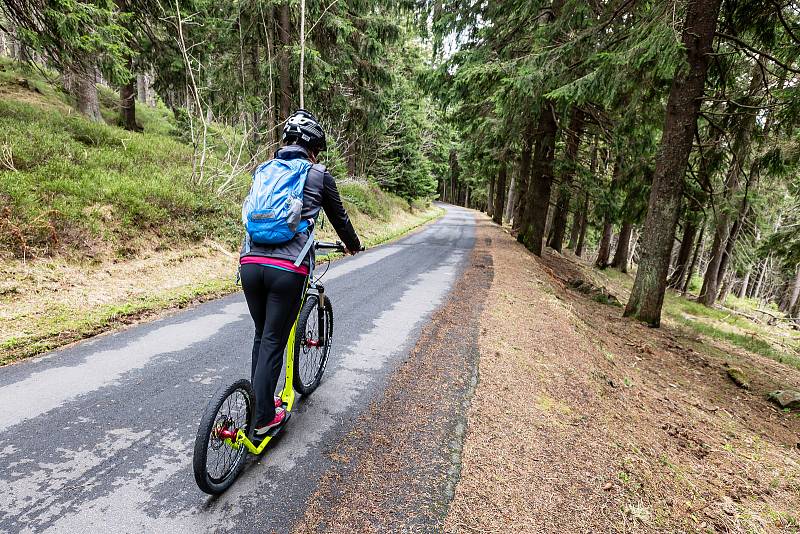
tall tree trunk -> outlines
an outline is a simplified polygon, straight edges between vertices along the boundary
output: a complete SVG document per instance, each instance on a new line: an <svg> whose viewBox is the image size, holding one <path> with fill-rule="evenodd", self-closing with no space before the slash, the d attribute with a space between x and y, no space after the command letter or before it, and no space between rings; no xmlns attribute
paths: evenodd
<svg viewBox="0 0 800 534"><path fill-rule="evenodd" d="M579 206L573 219L573 228L569 246L574 251L577 256L581 256L585 234L588 221L589 199L588 191L584 189L582 204ZM594 177L596 171L598 160L598 155L597 136L595 136L592 149L589 170L590 176Z"/></svg>
<svg viewBox="0 0 800 534"><path fill-rule="evenodd" d="M137 98L140 103L146 104L148 100L147 97L148 86L145 73L138 73L136 76L137 94Z"/></svg>
<svg viewBox="0 0 800 534"><path fill-rule="evenodd" d="M684 225L684 232L675 265L675 269L669 279L668 284L669 287L677 290L681 288L686 274L694 244L695 236L697 232L697 223L694 219L693 215L689 214Z"/></svg>
<svg viewBox="0 0 800 534"><path fill-rule="evenodd" d="M576 246L579 233L580 233L581 221L583 214L582 215L581 205L578 205L573 213L572 222L570 230L570 235L567 247L568 248L574 251Z"/></svg>
<svg viewBox="0 0 800 534"><path fill-rule="evenodd" d="M800 263L796 267L796 272L794 282L792 288L791 296L788 303L788 309L793 310L798 302L798 298L800 297Z"/></svg>
<svg viewBox="0 0 800 534"><path fill-rule="evenodd" d="M450 180L449 193L447 201L452 204L458 204L457 190L460 173L460 170L457 151L455 149L451 149L449 157L450 173Z"/></svg>
<svg viewBox="0 0 800 534"><path fill-rule="evenodd" d="M103 120L100 111L96 81L96 69L93 63L87 62L76 62L69 66L69 91L76 100L78 110L89 119L96 122L102 122Z"/></svg>
<svg viewBox="0 0 800 534"><path fill-rule="evenodd" d="M495 182L496 180L494 176L491 176L488 184L487 203L486 212L489 217L493 217L494 209L494 202L493 202L495 194Z"/></svg>
<svg viewBox="0 0 800 534"><path fill-rule="evenodd" d="M526 127L522 142L522 148L518 177L517 198L515 202L512 231L518 235L522 228L523 219L526 208L526 203L530 181L533 140L533 127L530 121Z"/></svg>
<svg viewBox="0 0 800 534"><path fill-rule="evenodd" d="M586 193L585 201L586 209L583 214L581 222L581 227L577 243L575 247L575 252L576 256L580 257L582 256L585 243L585 239L588 227L588 193Z"/></svg>
<svg viewBox="0 0 800 534"><path fill-rule="evenodd" d="M271 147L277 144L277 127L274 76L273 66L275 62L275 37L274 8L272 5L264 6L259 3L259 11L263 28L265 43L267 69L267 79L268 91L266 100L267 104L266 108L267 118L267 144Z"/></svg>
<svg viewBox="0 0 800 534"><path fill-rule="evenodd" d="M749 156L751 143L752 132L755 126L757 114L755 109L748 109L742 112L738 121L732 151L732 159L725 180L725 192L716 222L715 235L710 257L698 301L708 306L713 306L718 296L719 285L722 281L721 268L732 231L731 222L733 215L729 205L740 189L745 163ZM752 97L759 91L763 81L763 77L760 65L755 66L748 90L748 96L744 99L746 103L751 103Z"/></svg>
<svg viewBox="0 0 800 534"><path fill-rule="evenodd" d="M513 216L513 207L515 194L516 172L512 171L510 183L508 189L506 204L504 211L504 219L509 222Z"/></svg>
<svg viewBox="0 0 800 534"><path fill-rule="evenodd" d="M739 234L746 220L747 212L749 209L746 196L742 202L742 206L739 214L731 230L720 263L717 276L718 281L726 279L725 278L726 271L735 250L735 244ZM719 298L722 298L721 294Z"/></svg>
<svg viewBox="0 0 800 534"><path fill-rule="evenodd" d="M136 94L135 77L131 77L129 81L124 84L120 89L120 102L121 120L123 128L130 131L140 131L141 129L136 122Z"/></svg>
<svg viewBox="0 0 800 534"><path fill-rule="evenodd" d="M609 264L613 230L613 217L610 201L605 208L603 216L603 228L601 238L598 249L598 254L594 264L601 269L605 269ZM618 156L615 162L610 185L606 194L608 199L612 198L616 194L616 190L621 179L622 167L622 158Z"/></svg>
<svg viewBox="0 0 800 534"><path fill-rule="evenodd" d="M683 284L682 291L684 295L688 294L691 283L698 261L703 242L705 227L704 222L701 221L700 226L700 233L692 257L692 259L686 271L686 276Z"/></svg>
<svg viewBox="0 0 800 534"><path fill-rule="evenodd" d="M555 200L554 195L556 192L551 190L551 196L550 201L548 204L548 213L544 229L543 236L546 237L545 241L549 241L552 235L553 231L553 222L555 213L553 208L555 204Z"/></svg>
<svg viewBox="0 0 800 534"><path fill-rule="evenodd" d="M791 308L790 309L789 313L789 317L793 319L795 323L799 323L798 319L800 319L800 300L798 300L795 304L795 306Z"/></svg>
<svg viewBox="0 0 800 534"><path fill-rule="evenodd" d="M638 252L637 248L640 242L639 239L642 234L634 228L632 234L630 242L628 257L628 265L632 264L630 263L637 262L637 253Z"/></svg>
<svg viewBox="0 0 800 534"><path fill-rule="evenodd" d="M549 209L553 175L553 164L557 124L554 107L551 102L546 102L543 107L537 131L538 135L532 163L530 181L526 196L525 209L523 213L521 229L517 239L536 255L541 257Z"/></svg>
<svg viewBox="0 0 800 534"><path fill-rule="evenodd" d="M577 207L576 211L573 217L573 225L570 240L568 247L577 254L579 240L581 234L584 229L588 215L589 201L588 192L584 192L581 202Z"/></svg>
<svg viewBox="0 0 800 534"><path fill-rule="evenodd" d="M610 222L604 222L601 238L598 249L598 254L594 264L599 268L604 269L608 266L610 254L613 231L613 224Z"/></svg>
<svg viewBox="0 0 800 534"><path fill-rule="evenodd" d="M723 282L720 289L718 300L724 303L730 291L731 286L733 282L733 276L725 276L720 278Z"/></svg>
<svg viewBox="0 0 800 534"><path fill-rule="evenodd" d="M506 191L507 165L505 161L501 161L496 184L495 185L495 193L493 213L493 221L501 226L503 222L503 211Z"/></svg>
<svg viewBox="0 0 800 534"><path fill-rule="evenodd" d="M800 300L800 264L799 262L795 268L794 282L792 285L792 292L788 302L786 308L790 313L796 309L798 304L798 300ZM792 316L796 318L796 314Z"/></svg>
<svg viewBox="0 0 800 534"><path fill-rule="evenodd" d="M745 294L746 298L754 298L755 289L757 285L761 275L763 267L763 261L756 263L753 268L753 273L751 276L752 279L747 290Z"/></svg>
<svg viewBox="0 0 800 534"><path fill-rule="evenodd" d="M260 52L260 44L259 39L254 36L250 40L248 48L249 69L252 86L252 94L255 95L261 94L261 90L262 82L259 62ZM253 150L261 143L262 116L263 110L254 107L252 111L252 136ZM256 35L260 38L260 31Z"/></svg>
<svg viewBox="0 0 800 534"><path fill-rule="evenodd" d="M684 177L697 126L697 119L704 89L721 0L691 0L688 6L682 41L687 53L688 68L682 65L678 66L671 86L661 144L657 158L643 235L639 265L633 288L624 313L655 327L659 326L671 253L684 185Z"/></svg>
<svg viewBox="0 0 800 534"><path fill-rule="evenodd" d="M764 280L767 272L769 268L769 264L771 260L771 255L768 255L763 261L763 262L756 285L754 287L751 297L755 299L760 299Z"/></svg>
<svg viewBox="0 0 800 534"><path fill-rule="evenodd" d="M746 272L743 279L737 294L738 298L742 299L746 296L749 283L752 270L751 266Z"/></svg>
<svg viewBox="0 0 800 534"><path fill-rule="evenodd" d="M578 107L573 107L566 136L565 158L566 168L560 184L553 222L552 234L548 245L561 254L565 235L571 195L572 184L577 168L577 157L584 126L583 112Z"/></svg>
<svg viewBox="0 0 800 534"><path fill-rule="evenodd" d="M292 112L291 105L290 61L289 51L293 44L291 37L291 30L290 7L288 0L278 6L279 14L279 18L278 31L281 44L279 59L280 110L280 115L279 120L282 122L286 120Z"/></svg>
<svg viewBox="0 0 800 534"><path fill-rule="evenodd" d="M687 276L687 269L698 228L703 224L705 219L701 215L707 200L707 194L701 190L687 195L688 205L686 211L683 237L675 265L675 269L668 282L669 287L681 291L684 287L684 280ZM722 148L720 144L722 138L723 130L709 123L706 139L706 144L709 148L701 155L697 178L697 182L701 184L710 183L713 173L722 157ZM691 258L694 263L692 270L696 265L696 255L700 249L695 249L695 257ZM702 243L702 233L698 245ZM691 279L692 273L687 277Z"/></svg>
<svg viewBox="0 0 800 534"><path fill-rule="evenodd" d="M788 314L789 306L789 301L791 297L791 292L792 288L790 283L787 282L784 288L781 292L782 296L778 304L778 310Z"/></svg>
<svg viewBox="0 0 800 534"><path fill-rule="evenodd" d="M619 269L621 272L626 273L628 268L628 262L630 255L630 248L633 229L633 221L635 217L634 208L635 210L636 201L633 193L629 192L626 196L622 211L622 218L623 220L618 238L614 257L611 263L611 267Z"/></svg>
<svg viewBox="0 0 800 534"><path fill-rule="evenodd" d="M624 221L621 227L616 249L614 257L611 263L611 267L619 269L621 272L626 273L628 269L628 261L630 249L631 239L633 228L633 223L628 221Z"/></svg>
<svg viewBox="0 0 800 534"><path fill-rule="evenodd" d="M515 223L519 220L519 231L516 238L535 254L541 255L542 245L550 202L550 191L552 183L552 165L557 125L553 104L548 100L542 100L537 127L535 133L536 141L532 160L531 155L532 140L534 139L533 123L528 120L523 142L523 160L521 168L527 172L520 177L520 186L525 181L525 187L520 189L520 208L515 215ZM559 16L566 0L554 0L549 6L541 7L538 24L552 24Z"/></svg>
<svg viewBox="0 0 800 534"><path fill-rule="evenodd" d="M121 121L123 128L129 131L140 131L141 129L136 123L136 77L133 73L133 59L129 57L127 61L127 66L130 73L130 77L120 89L120 107Z"/></svg>

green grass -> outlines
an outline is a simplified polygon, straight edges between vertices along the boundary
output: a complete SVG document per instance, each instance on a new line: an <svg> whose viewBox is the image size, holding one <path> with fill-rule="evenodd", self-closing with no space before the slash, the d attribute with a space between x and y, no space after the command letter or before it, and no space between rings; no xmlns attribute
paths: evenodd
<svg viewBox="0 0 800 534"><path fill-rule="evenodd" d="M668 291L664 300L663 314L667 317L699 334L721 341L725 341L743 349L800 369L800 341L796 337L787 343L794 347L794 351L781 350L777 347L788 342L781 338L774 328L764 325L759 325L744 317L723 309L708 307L693 300L684 297L673 291ZM747 312L757 309L760 304L752 299L740 299L730 294L725 304L732 308ZM601 274L630 290L633 280L631 276L612 269L606 269ZM695 276L701 284L702 279Z"/></svg>
<svg viewBox="0 0 800 534"><path fill-rule="evenodd" d="M354 208L367 215L378 220L387 221L391 218L394 209L398 208L408 210L410 206L406 202L399 198L384 192L375 184L358 181L344 181L338 185L341 197L349 209Z"/></svg>
<svg viewBox="0 0 800 534"><path fill-rule="evenodd" d="M235 189L220 197L210 186L199 186L192 181L192 149L182 139L173 114L161 104L155 107L137 105L137 121L144 129L143 133L129 132L114 125L118 122L117 94L106 88L99 87L102 114L109 124L89 122L69 107L70 98L49 84L40 72L3 60L0 64L0 205L8 207L0 215L0 247L18 258L57 254L80 257L112 253L122 258L135 255L139 250L155 246L172 247L209 238L235 249L242 235L239 220L240 203L251 180L247 175L238 176ZM367 235L369 245L393 237L392 219L412 209L408 203L368 182L342 181L339 191L358 228L369 232L376 223L388 223L380 232L388 235ZM227 127L213 128L220 138L211 141L221 147L221 136L231 140L236 134ZM231 170L212 156L211 169ZM37 91L19 85L20 78Z"/></svg>
<svg viewBox="0 0 800 534"><path fill-rule="evenodd" d="M779 362L788 364L800 370L800 357L775 349L771 344L764 340L753 335L743 334L725 331L708 324L696 320L688 319L679 319L680 323L690 328L699 333L715 339L729 342L734 345L754 353L768 357Z"/></svg>
<svg viewBox="0 0 800 534"><path fill-rule="evenodd" d="M800 369L800 356L776 348L774 344L768 341L774 334L769 327L762 327L745 318L722 309L710 308L695 301L684 298L670 291L665 300L664 313L679 323L690 328L696 332L718 340L726 341L734 345L754 353L759 354Z"/></svg>
<svg viewBox="0 0 800 534"><path fill-rule="evenodd" d="M90 309L78 310L68 306L50 306L43 313L30 317L30 331L25 335L8 339L0 343L0 365L39 354L58 347L131 322L136 318L146 317L159 310L184 307L192 303L227 294L237 290L233 276L223 279L212 279L202 283L179 287L157 294L137 298L124 302L98 306Z"/></svg>
<svg viewBox="0 0 800 534"><path fill-rule="evenodd" d="M239 194L221 197L192 183L192 153L190 147L164 132L170 126L164 111L138 106L146 130L142 133L129 132L115 126L90 122L75 113L67 114L58 101L35 94L42 103L19 98L0 97L0 148L5 156L0 166L0 199L7 210L0 217L0 243L17 256L58 252L91 253L95 246L109 244L124 255L137 247L145 235L166 243L199 240L208 237L235 247L238 237ZM242 190L249 178L241 176Z"/></svg>

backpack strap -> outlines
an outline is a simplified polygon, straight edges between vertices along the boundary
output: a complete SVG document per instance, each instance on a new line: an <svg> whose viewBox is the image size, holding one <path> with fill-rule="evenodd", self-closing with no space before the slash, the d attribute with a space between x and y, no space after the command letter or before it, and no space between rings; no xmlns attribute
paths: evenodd
<svg viewBox="0 0 800 534"><path fill-rule="evenodd" d="M313 246L314 242L314 227L315 223L314 219L309 219L306 230L310 229L309 237L304 246L301 250L298 256L294 262L295 267L299 267ZM315 163L309 168L306 180L310 178L312 171L316 174L315 179L318 179L321 186L324 179L324 175L327 171L326 166L318 163Z"/></svg>
<svg viewBox="0 0 800 534"><path fill-rule="evenodd" d="M306 242L298 256L294 262L294 267L299 267L311 249L313 245L314 241L314 234L313 221L308 227L312 229Z"/></svg>

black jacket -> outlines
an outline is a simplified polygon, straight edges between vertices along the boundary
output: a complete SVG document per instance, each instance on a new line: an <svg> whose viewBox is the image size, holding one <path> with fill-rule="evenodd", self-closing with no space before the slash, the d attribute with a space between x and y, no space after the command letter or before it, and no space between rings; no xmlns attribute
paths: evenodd
<svg viewBox="0 0 800 534"><path fill-rule="evenodd" d="M309 171L304 188L303 199L302 220L312 219L316 220L322 208L342 241L348 249L355 251L361 249L361 244L341 200L335 180L322 164L314 164ZM275 245L267 245L252 243L250 250L243 244L241 256L260 256L295 261L309 238L311 232L300 232L291 241ZM289 145L279 149L275 154L275 158L287 160L298 158L310 159L306 149L298 145ZM303 265L309 266L310 254L303 259Z"/></svg>

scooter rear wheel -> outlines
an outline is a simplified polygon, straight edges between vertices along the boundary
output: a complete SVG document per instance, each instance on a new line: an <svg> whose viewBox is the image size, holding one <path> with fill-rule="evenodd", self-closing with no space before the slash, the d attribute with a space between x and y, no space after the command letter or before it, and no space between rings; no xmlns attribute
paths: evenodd
<svg viewBox="0 0 800 534"><path fill-rule="evenodd" d="M255 410L255 397L249 380L242 379L217 391L208 404L200 423L195 441L193 460L194 475L199 488L204 492L213 495L219 495L231 486L243 468L248 453L244 446L232 447L238 429L249 435Z"/></svg>

